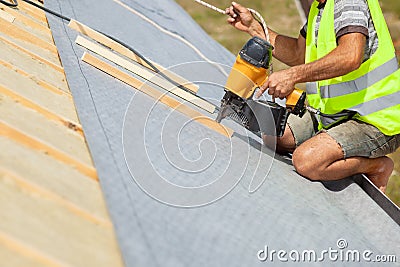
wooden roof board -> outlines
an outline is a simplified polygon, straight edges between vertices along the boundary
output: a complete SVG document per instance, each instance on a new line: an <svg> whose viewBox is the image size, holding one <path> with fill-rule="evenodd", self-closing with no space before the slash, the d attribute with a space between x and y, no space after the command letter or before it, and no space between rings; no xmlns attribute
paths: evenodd
<svg viewBox="0 0 400 267"><path fill-rule="evenodd" d="M62 83L56 83L54 82L50 83L45 80L49 80L50 77L57 79L55 74L62 74L57 72L51 72L52 69L46 69L41 67L48 65L42 64L34 59L28 58L32 60L26 64L20 64L24 60L17 56L21 54L15 53L17 54L13 55L13 50L7 51L3 46L0 50L2 51L6 50L6 53L1 55L0 64L1 65L15 71L21 75L27 77L31 79L39 85L55 93L60 95L64 95L72 99L72 97L66 83L64 78L61 78ZM40 78L44 73L47 73L49 77L44 80ZM11 55L11 59L6 61L2 60L7 57L4 55ZM32 64L36 66L34 70L31 70ZM26 72L24 69L31 71L31 73ZM29 66L26 69L25 65ZM9 47L5 45L5 47Z"/></svg>
<svg viewBox="0 0 400 267"><path fill-rule="evenodd" d="M56 65L59 65L59 60L57 52L55 48L48 43L39 38L35 38L37 42L33 41L34 37L26 31L20 31L14 32L11 26L7 27L3 27L0 22L0 38L13 44L13 46L17 47L22 47L21 50L23 49L27 50L31 53L37 55L37 57L45 58L47 61L51 62ZM43 44L47 47L42 47ZM63 69L58 69L61 71Z"/></svg>
<svg viewBox="0 0 400 267"><path fill-rule="evenodd" d="M0 18L6 20L8 22L13 23L15 21L15 17L7 12L3 11L4 10L0 9Z"/></svg>
<svg viewBox="0 0 400 267"><path fill-rule="evenodd" d="M28 43L21 43L17 41L7 37L0 33L0 39L1 41L6 43L15 49L23 53L28 55L37 60L43 63L48 65L58 71L62 73L63 72L63 68L59 65L58 61L59 59L55 57L51 57L50 60L48 55L44 55L36 53L34 50L37 50Z"/></svg>
<svg viewBox="0 0 400 267"><path fill-rule="evenodd" d="M39 187L43 190L57 195L65 201L78 207L87 213L104 220L108 220L108 214L105 208L98 182L85 176L76 170L67 165L60 162L39 151L32 150L23 145L4 137L1 137L1 146L8 154L2 153L0 155L1 164L0 168L5 171L13 173L17 177L25 178L27 182Z"/></svg>
<svg viewBox="0 0 400 267"><path fill-rule="evenodd" d="M0 233L0 257L3 263L7 263L7 266L24 267L39 267L62 266L66 266L59 262L48 257L48 255L44 255L38 251L28 245L24 244L5 233Z"/></svg>
<svg viewBox="0 0 400 267"><path fill-rule="evenodd" d="M0 77L0 85L11 90L17 94L22 96L43 107L73 122L78 123L78 119L75 110L70 108L73 104L73 100L67 96L63 95L56 94L48 90L45 90L34 81L31 79L23 76L14 71L0 65L0 71L2 74Z"/></svg>
<svg viewBox="0 0 400 267"><path fill-rule="evenodd" d="M45 87L51 89L49 88L57 89L63 91L58 93L67 95L71 98L71 95L66 81L64 72L60 72L52 67L29 54L23 52L19 50L14 47L9 43L3 39L4 40L0 40L0 64L22 75L31 79L35 82L42 86L46 83Z"/></svg>
<svg viewBox="0 0 400 267"><path fill-rule="evenodd" d="M30 5L30 4L24 2L24 1L20 1L17 3L19 3L18 7L16 9L25 14L31 17L37 21L41 23L46 26L47 24L47 19L44 11ZM40 2L36 1L36 2L40 4Z"/></svg>
<svg viewBox="0 0 400 267"><path fill-rule="evenodd" d="M83 137L71 129L67 129L64 125L51 120L49 120L40 114L29 109L16 102L11 98L7 96L0 96L1 101L0 110L1 117L0 120L17 129L22 132L28 133L32 136L52 146L57 148L67 154L72 155L83 163L91 165L92 161ZM59 141L63 139L63 143Z"/></svg>
<svg viewBox="0 0 400 267"><path fill-rule="evenodd" d="M43 35L51 35L51 33L50 29L46 26L47 24L42 23L27 15L20 10L11 8L0 7L0 10L12 16L20 23L24 24L24 27L25 25L27 29L34 29L39 30L40 34Z"/></svg>
<svg viewBox="0 0 400 267"><path fill-rule="evenodd" d="M23 243L28 244L38 250L72 266L113 266L119 254L114 254L108 253L110 246L115 241L111 223L104 225L89 220L70 211L69 209L45 195L34 192L6 173L2 173L0 179L0 209L8 211L3 213L0 223L0 230L7 233Z"/></svg>
<svg viewBox="0 0 400 267"><path fill-rule="evenodd" d="M122 266L123 264L114 232L86 143L58 55L44 12L23 2L14 10L1 4L0 9L3 14L0 18L0 83L0 111L2 115L0 119L0 182L2 219L0 223L0 258L10 266ZM78 163L93 171L93 177L79 168ZM76 161L67 161L68 157Z"/></svg>
<svg viewBox="0 0 400 267"><path fill-rule="evenodd" d="M47 51L53 54L53 55L57 55L57 50L54 44L50 42L51 38L47 38L47 40L44 40L44 39L37 36L27 29L25 29L18 25L20 23L11 23L7 21L3 20L0 20L0 29L1 33L19 41L25 42L34 45L40 49Z"/></svg>
<svg viewBox="0 0 400 267"><path fill-rule="evenodd" d="M4 12L8 13L16 18L13 22L12 21L13 26L28 32L36 38L38 38L46 42L51 46L53 43L52 37L50 29L45 27L44 25L40 24L24 15L19 11L12 9L9 10Z"/></svg>

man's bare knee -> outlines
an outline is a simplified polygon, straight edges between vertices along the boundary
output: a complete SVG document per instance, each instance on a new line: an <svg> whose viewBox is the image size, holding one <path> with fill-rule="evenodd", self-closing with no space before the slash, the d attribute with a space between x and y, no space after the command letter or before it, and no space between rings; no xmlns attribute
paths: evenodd
<svg viewBox="0 0 400 267"><path fill-rule="evenodd" d="M341 148L334 139L324 132L313 137L305 142L301 145L294 151L292 159L294 167L298 173L312 180L323 180L325 175L326 168L334 162L338 160L343 159L343 153Z"/></svg>
<svg viewBox="0 0 400 267"><path fill-rule="evenodd" d="M311 180L319 180L320 178L320 174L318 170L314 164L313 163L313 155L312 150L308 149L304 149L304 147L300 146L293 152L292 161L293 165L296 171L301 175Z"/></svg>

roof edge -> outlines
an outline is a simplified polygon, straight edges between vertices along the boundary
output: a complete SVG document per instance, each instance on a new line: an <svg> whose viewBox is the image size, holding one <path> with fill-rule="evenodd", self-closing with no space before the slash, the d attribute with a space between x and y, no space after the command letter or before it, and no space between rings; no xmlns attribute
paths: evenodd
<svg viewBox="0 0 400 267"><path fill-rule="evenodd" d="M400 224L400 208L393 202L374 185L364 174L359 174L361 175L356 175L352 177L355 183L357 183L375 202L394 220L399 226Z"/></svg>

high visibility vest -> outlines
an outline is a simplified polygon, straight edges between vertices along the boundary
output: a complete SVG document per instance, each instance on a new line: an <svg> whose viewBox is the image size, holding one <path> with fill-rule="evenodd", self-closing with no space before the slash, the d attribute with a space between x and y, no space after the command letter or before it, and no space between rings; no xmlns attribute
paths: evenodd
<svg viewBox="0 0 400 267"><path fill-rule="evenodd" d="M386 135L400 134L400 72L393 44L384 18L378 0L367 0L372 19L378 36L378 47L375 53L356 70L342 76L317 82L307 83L306 89L309 105L326 114L337 114L345 110L358 112L355 118L373 125ZM309 12L306 45L306 63L320 59L337 47L334 25L334 0L327 0L322 15L319 28L317 44L315 44L315 31L316 19L319 11L317 7L319 3L315 0ZM332 119L319 116L319 129L327 128L336 121Z"/></svg>

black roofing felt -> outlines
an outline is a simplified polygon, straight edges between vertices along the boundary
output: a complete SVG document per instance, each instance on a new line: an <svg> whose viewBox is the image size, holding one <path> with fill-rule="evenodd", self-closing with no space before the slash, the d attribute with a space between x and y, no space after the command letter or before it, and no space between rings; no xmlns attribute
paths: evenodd
<svg viewBox="0 0 400 267"><path fill-rule="evenodd" d="M58 19L48 15L49 21L67 77L115 228L126 266L256 266L271 263L259 261L257 254L261 249L292 251L314 250L320 258L322 250L334 249L344 252L348 250L373 251L372 255L389 254L400 256L400 228L351 178L328 187L318 182L311 182L297 175L291 165L282 160L274 159L273 152L261 147L259 138L249 135L239 126L226 119L223 123L236 131L231 140L196 123L187 123L186 117L81 61L80 58L85 50L74 43L77 34ZM132 46L150 59L166 67L183 64L172 69L193 81L201 81L199 94L217 104L224 93L222 87L226 78L215 65L197 62L203 60L193 49L179 40L161 31L124 7L111 0L45 1L47 7L118 38ZM191 43L212 61L231 66L235 57L209 37L175 2L170 0L132 1L124 0L125 4L144 15L165 29L175 33ZM324 264L336 266L366 266L364 261L350 263L345 260L332 260L325 254ZM274 255L273 264L287 266L288 262L282 262ZM249 184L260 188L253 193L249 192ZM307 261L295 266L311 266ZM347 243L347 248L339 249L344 243L343 238ZM201 207L182 208L178 206L197 206ZM175 187L165 181L179 185ZM204 114L213 118L217 115Z"/></svg>

